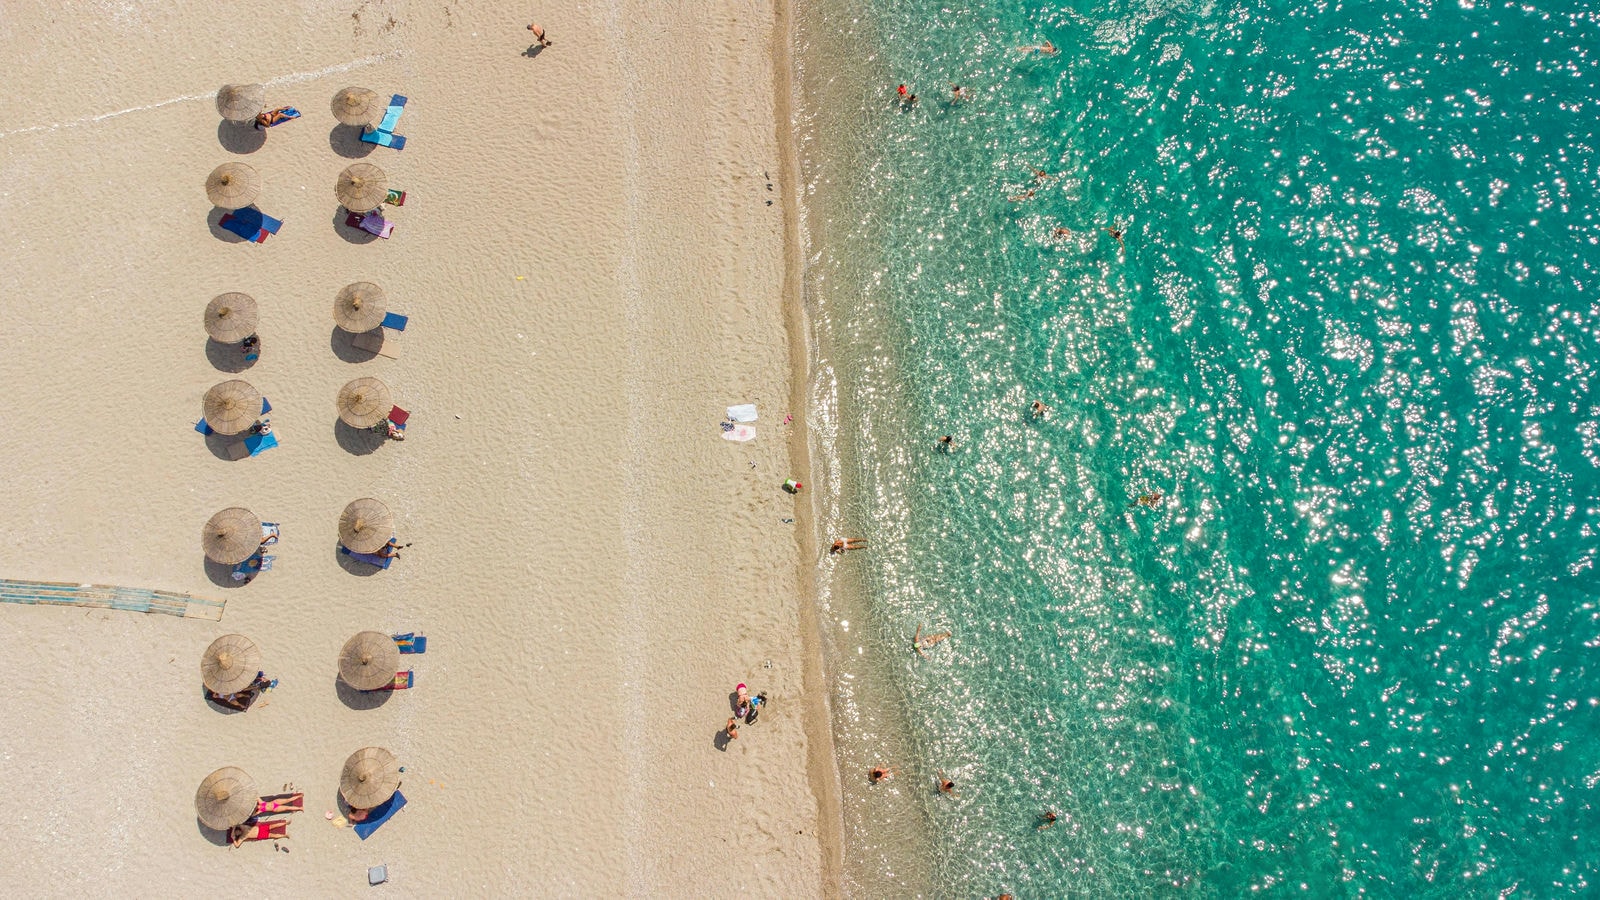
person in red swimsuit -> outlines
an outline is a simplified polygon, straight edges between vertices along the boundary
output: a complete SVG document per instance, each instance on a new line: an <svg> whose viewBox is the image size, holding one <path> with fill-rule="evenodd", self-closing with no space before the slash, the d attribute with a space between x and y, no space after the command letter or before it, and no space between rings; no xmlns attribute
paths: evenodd
<svg viewBox="0 0 1600 900"><path fill-rule="evenodd" d="M248 841L287 839L288 820L277 820L257 821L252 819L241 825L230 829L229 836L232 846L236 848Z"/></svg>

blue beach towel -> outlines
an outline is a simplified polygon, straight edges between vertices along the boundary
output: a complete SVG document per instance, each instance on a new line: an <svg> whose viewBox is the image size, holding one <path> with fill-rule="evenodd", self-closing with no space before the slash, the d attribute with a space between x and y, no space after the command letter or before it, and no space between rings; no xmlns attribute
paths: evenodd
<svg viewBox="0 0 1600 900"><path fill-rule="evenodd" d="M393 561L393 557L384 557L373 554L355 552L340 544L340 552L357 560L387 570Z"/></svg>
<svg viewBox="0 0 1600 900"><path fill-rule="evenodd" d="M373 131L361 135L361 141L391 148L398 151L403 150L407 139L403 136L384 131Z"/></svg>
<svg viewBox="0 0 1600 900"><path fill-rule="evenodd" d="M407 316L396 313L390 312L385 315L381 325L382 327L391 329L400 332L405 330L409 320Z"/></svg>
<svg viewBox="0 0 1600 900"><path fill-rule="evenodd" d="M215 432L213 430L202 417L194 427L196 431L205 436L209 436Z"/></svg>
<svg viewBox="0 0 1600 900"><path fill-rule="evenodd" d="M268 235L267 231L257 226L252 226L233 214L223 215L218 224L225 230L238 236L247 241L259 243L264 242Z"/></svg>
<svg viewBox="0 0 1600 900"><path fill-rule="evenodd" d="M391 818L396 813L406 805L407 799L398 789L390 799L369 811L369 815L365 821L354 824L353 828L359 837L364 840Z"/></svg>
<svg viewBox="0 0 1600 900"><path fill-rule="evenodd" d="M277 432L270 432L264 435L253 435L245 438L244 443L252 457L278 446Z"/></svg>
<svg viewBox="0 0 1600 900"><path fill-rule="evenodd" d="M401 654L422 654L426 652L427 636L419 636L412 633L393 635L395 641Z"/></svg>

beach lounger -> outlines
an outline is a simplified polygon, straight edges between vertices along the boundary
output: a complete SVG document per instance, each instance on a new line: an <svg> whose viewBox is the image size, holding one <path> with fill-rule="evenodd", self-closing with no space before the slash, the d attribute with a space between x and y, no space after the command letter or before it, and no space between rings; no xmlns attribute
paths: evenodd
<svg viewBox="0 0 1600 900"><path fill-rule="evenodd" d="M403 150L407 140L404 136L385 131L374 130L363 134L360 139L361 141L391 148L398 151Z"/></svg>
<svg viewBox="0 0 1600 900"><path fill-rule="evenodd" d="M391 359L398 359L400 339L399 333L379 327L371 331L354 336L351 340L352 346Z"/></svg>
<svg viewBox="0 0 1600 900"><path fill-rule="evenodd" d="M393 557L383 557L375 554L359 553L341 545L340 552L354 559L382 569L387 569L393 563Z"/></svg>
<svg viewBox="0 0 1600 900"><path fill-rule="evenodd" d="M388 240L394 228L394 223L388 221L376 212L370 212L364 215L350 212L344 223L349 227L356 228Z"/></svg>
<svg viewBox="0 0 1600 900"><path fill-rule="evenodd" d="M353 829L362 840L366 839L397 812L405 806L408 801L398 789L391 798L368 812L366 820L353 824Z"/></svg>
<svg viewBox="0 0 1600 900"><path fill-rule="evenodd" d="M392 312L387 312L381 324L381 327L391 329L402 333L406 328L409 320L407 316Z"/></svg>
<svg viewBox="0 0 1600 900"><path fill-rule="evenodd" d="M395 206L403 206L406 198L406 192L402 190L390 189L388 192L384 203Z"/></svg>
<svg viewBox="0 0 1600 900"><path fill-rule="evenodd" d="M252 435L245 438L243 442L248 451L249 456L254 457L267 450L278 446L278 439L275 431L262 435Z"/></svg>
<svg viewBox="0 0 1600 900"><path fill-rule="evenodd" d="M246 207L227 214L218 222L221 227L247 240L259 243L263 243L268 235L277 233L284 222L266 215L254 207Z"/></svg>
<svg viewBox="0 0 1600 900"><path fill-rule="evenodd" d="M426 653L427 637L413 633L407 633L392 636L401 654L421 654Z"/></svg>
<svg viewBox="0 0 1600 900"><path fill-rule="evenodd" d="M231 213L223 216L218 224L224 229L250 242L263 243L269 235L268 231L257 226L252 227Z"/></svg>

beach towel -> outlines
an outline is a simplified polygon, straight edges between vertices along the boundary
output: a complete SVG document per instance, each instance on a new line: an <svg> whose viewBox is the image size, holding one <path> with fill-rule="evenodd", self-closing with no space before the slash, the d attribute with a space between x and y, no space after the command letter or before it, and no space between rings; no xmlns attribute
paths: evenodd
<svg viewBox="0 0 1600 900"><path fill-rule="evenodd" d="M253 457L278 446L278 439L275 431L262 435L252 435L245 438L243 442L249 452L249 456Z"/></svg>
<svg viewBox="0 0 1600 900"><path fill-rule="evenodd" d="M360 141L391 148L397 151L403 150L407 139L403 136L387 131L376 130L362 134Z"/></svg>
<svg viewBox="0 0 1600 900"><path fill-rule="evenodd" d="M261 243L265 241L269 234L266 230L256 226L252 226L230 213L222 217L218 224L222 228L250 242Z"/></svg>
<svg viewBox="0 0 1600 900"><path fill-rule="evenodd" d="M737 423L749 423L757 420L757 408L755 404L745 404L727 407L727 418Z"/></svg>
<svg viewBox="0 0 1600 900"><path fill-rule="evenodd" d="M195 430L205 436L209 436L215 432L213 430L203 418L201 418L194 427Z"/></svg>
<svg viewBox="0 0 1600 900"><path fill-rule="evenodd" d="M404 430L410 414L409 412L395 405L388 415L388 419L393 425L399 429Z"/></svg>
<svg viewBox="0 0 1600 900"><path fill-rule="evenodd" d="M405 654L422 654L426 652L427 640L426 636L415 635L414 633L392 635L400 653Z"/></svg>
<svg viewBox="0 0 1600 900"><path fill-rule="evenodd" d="M375 554L359 553L341 545L340 552L354 559L382 569L387 569L393 561L393 557L383 557Z"/></svg>
<svg viewBox="0 0 1600 900"><path fill-rule="evenodd" d="M722 432L722 437L726 440L738 442L746 442L756 438L756 431L753 426L740 424L727 429Z"/></svg>
<svg viewBox="0 0 1600 900"><path fill-rule="evenodd" d="M403 671L397 672L393 681L390 685L376 689L380 691L394 691L410 689L414 684L414 671Z"/></svg>
<svg viewBox="0 0 1600 900"><path fill-rule="evenodd" d="M389 238L394 227L394 223L389 222L375 212L370 212L364 215L351 212L346 218L345 224L350 227L357 228L385 239Z"/></svg>
<svg viewBox="0 0 1600 900"><path fill-rule="evenodd" d="M395 206L403 206L406 198L406 192L402 190L390 189L387 193L384 203Z"/></svg>
<svg viewBox="0 0 1600 900"><path fill-rule="evenodd" d="M398 789L391 798L378 806L371 809L365 821L354 824L353 829L362 840L366 839L397 812L406 805L407 799Z"/></svg>
<svg viewBox="0 0 1600 900"><path fill-rule="evenodd" d="M262 522L262 546L268 546L278 543L280 536L280 526L276 523Z"/></svg>
<svg viewBox="0 0 1600 900"><path fill-rule="evenodd" d="M392 312L387 312L380 326L402 332L405 330L409 320L407 316Z"/></svg>
<svg viewBox="0 0 1600 900"><path fill-rule="evenodd" d="M235 567L231 575L232 580L242 582L248 580L260 572L271 571L275 557L258 552Z"/></svg>

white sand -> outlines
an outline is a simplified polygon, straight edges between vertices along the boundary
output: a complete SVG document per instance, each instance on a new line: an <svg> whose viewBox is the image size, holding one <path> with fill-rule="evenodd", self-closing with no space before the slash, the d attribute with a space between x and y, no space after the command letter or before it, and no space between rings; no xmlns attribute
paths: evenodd
<svg viewBox="0 0 1600 900"><path fill-rule="evenodd" d="M808 688L794 500L778 488L790 471L790 346L784 311L786 203L774 123L773 6L668 0L540 5L459 2L171 3L12 3L0 8L0 248L0 577L152 587L229 600L222 623L132 613L0 605L0 830L8 844L0 875L12 896L322 896L365 889L366 867L384 861L401 896L812 895L832 890L815 792L829 793L826 754L809 777L807 723L825 739L822 702ZM231 376L209 361L200 312L213 295L233 289L260 300L264 356L242 375L269 396L281 447L243 462L220 459L192 429L207 387ZM351 142L332 139L331 94L351 83L411 98L399 128L411 144L365 155L409 194L392 241L350 242L331 190ZM290 781L308 794L283 846L219 847L196 823L192 797L201 778L220 765L241 765L269 792ZM413 658L418 685L373 709L351 709L335 686L337 651L361 629L426 632L430 652ZM344 757L374 743L400 755L410 805L366 842L328 822ZM212 512L238 504L283 525L275 569L243 588L207 574L198 533ZM399 359L341 360L329 313L336 290L352 280L377 281L411 320ZM279 687L247 715L222 715L201 701L197 660L212 638L233 631L255 638ZM380 376L412 415L408 440L356 455L336 441L334 395L347 379ZM260 208L287 224L263 246L221 240L202 182L215 165L245 160L265 179ZM388 502L411 549L386 573L353 575L335 553L337 515L348 500L371 495ZM247 153L224 150L211 95L231 81L267 81L269 106L293 104L305 113ZM736 681L770 693L773 708L724 753L712 747ZM762 408L757 441L739 446L718 439L722 407L752 399ZM530 16L542 22L555 46L528 59Z"/></svg>

